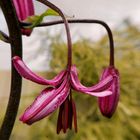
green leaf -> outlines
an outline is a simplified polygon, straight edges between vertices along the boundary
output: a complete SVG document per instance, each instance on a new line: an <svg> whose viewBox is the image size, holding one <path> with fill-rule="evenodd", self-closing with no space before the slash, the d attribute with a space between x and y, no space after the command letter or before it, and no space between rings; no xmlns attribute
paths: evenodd
<svg viewBox="0 0 140 140"><path fill-rule="evenodd" d="M51 9L47 9L45 12L40 15L31 16L26 19L27 23L28 22L33 24L27 27L24 28L31 28L29 29L33 28L42 22L44 17L47 16L59 16L59 14L53 10Z"/></svg>

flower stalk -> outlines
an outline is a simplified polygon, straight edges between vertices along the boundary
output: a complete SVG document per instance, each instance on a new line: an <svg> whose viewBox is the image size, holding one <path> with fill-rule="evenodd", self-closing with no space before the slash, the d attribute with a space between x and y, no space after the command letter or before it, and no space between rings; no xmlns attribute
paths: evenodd
<svg viewBox="0 0 140 140"><path fill-rule="evenodd" d="M22 85L21 77L18 73L13 65L11 67L11 83L9 99L5 115L0 129L0 140L9 140L14 124L16 117L19 105L21 92L21 83ZM14 8L11 2L12 1L6 0L0 0L0 5L3 12L8 26L9 34L11 49L11 58L16 55L20 56L22 59L22 44L21 33L19 23L15 13Z"/></svg>
<svg viewBox="0 0 140 140"><path fill-rule="evenodd" d="M114 66L114 60L115 62L114 57L114 44L113 35L111 30L107 24L103 21L102 20L90 19L68 19L68 21L67 19L68 23L75 24L82 24L80 23L89 24L99 24L103 26L106 30L108 34L109 41L110 51L110 57L109 64L110 66ZM56 21L42 23L36 26L37 27L43 27L55 25L62 24L65 22L62 20L58 20ZM23 27L27 27L31 25L31 23L24 22L20 22L20 26Z"/></svg>
<svg viewBox="0 0 140 140"><path fill-rule="evenodd" d="M68 50L68 58L67 62L68 61L67 65L67 69L69 72L72 64L72 43L71 38L70 31L67 19L66 20L65 16L61 10L56 6L47 0L36 0L44 4L52 9L58 13L62 18L64 22L65 27L67 36Z"/></svg>

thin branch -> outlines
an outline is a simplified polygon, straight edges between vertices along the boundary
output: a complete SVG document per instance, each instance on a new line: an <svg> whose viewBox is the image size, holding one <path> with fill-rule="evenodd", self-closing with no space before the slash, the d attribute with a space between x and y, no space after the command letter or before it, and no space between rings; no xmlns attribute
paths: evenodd
<svg viewBox="0 0 140 140"><path fill-rule="evenodd" d="M82 23L91 24L99 24L103 26L106 30L108 34L109 41L110 51L110 61L109 65L112 66L114 66L114 44L113 35L111 30L109 26L104 21L93 19L71 19L73 20L68 20L68 23L72 23L72 24L76 23L78 24ZM57 20L57 21L42 23L36 26L39 27L51 26L54 25L62 24L65 22L62 20ZM22 28L26 27L31 25L31 23L29 23L21 22L20 24Z"/></svg>
<svg viewBox="0 0 140 140"><path fill-rule="evenodd" d="M9 140L14 124L16 117L19 105L21 92L21 85L22 83L21 76L18 74L13 65L12 64L11 78L11 86L9 99L8 104L2 125L0 129L0 140ZM13 56L18 55L18 56L22 57L22 44L21 33L19 23L13 7L12 2L11 0L0 0L0 5L5 17L8 27L9 31L9 35L11 39L11 61ZM7 88L6 86L5 88Z"/></svg>

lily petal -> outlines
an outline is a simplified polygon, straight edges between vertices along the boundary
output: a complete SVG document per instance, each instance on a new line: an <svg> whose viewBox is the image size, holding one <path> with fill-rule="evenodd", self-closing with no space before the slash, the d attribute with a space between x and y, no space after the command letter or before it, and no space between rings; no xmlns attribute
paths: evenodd
<svg viewBox="0 0 140 140"><path fill-rule="evenodd" d="M21 21L25 19L29 16L35 15L34 14L34 10L33 1L31 0L13 0L14 5L16 9L16 10L19 20L21 20Z"/></svg>
<svg viewBox="0 0 140 140"><path fill-rule="evenodd" d="M71 77L71 83L74 89L75 89L80 92L90 92L88 93L93 92L100 92L105 90L109 88L113 80L113 75L110 75L105 78L95 85L91 86L92 87L87 87L81 84L78 78L78 74L75 66L72 66L70 75Z"/></svg>
<svg viewBox="0 0 140 140"><path fill-rule="evenodd" d="M27 108L24 113L20 118L20 120L24 122L25 123L31 119L33 117L47 104L51 101L52 101L53 97L55 97L55 95L53 94L56 90L55 88L49 87L51 88L47 88L41 92L41 93L35 100L32 104L32 105Z"/></svg>
<svg viewBox="0 0 140 140"><path fill-rule="evenodd" d="M13 0L13 3L15 7L17 15L19 20L21 21L25 20L28 16L30 16L34 15L34 8L33 1L31 0ZM30 29L22 29L21 32L22 30L22 34L29 36L31 34L32 30Z"/></svg>
<svg viewBox="0 0 140 140"><path fill-rule="evenodd" d="M59 134L61 130L62 128L63 130L62 117L64 106L64 104L63 106L64 102L60 107L59 109L59 113L57 123L57 131L56 129L57 133L58 134Z"/></svg>
<svg viewBox="0 0 140 140"><path fill-rule="evenodd" d="M69 125L68 128L71 129L72 129L73 115L74 117L73 111L74 113L72 103L73 98L72 100L72 95L70 95L69 104L69 111L68 124Z"/></svg>
<svg viewBox="0 0 140 140"><path fill-rule="evenodd" d="M69 94L70 86L68 82L67 83L67 79L65 79L62 84L59 88L47 88L41 92L41 93L35 100L31 106L25 110L24 114L21 116L20 120L30 125L31 124L42 119L47 116L51 113L55 111L65 100Z"/></svg>
<svg viewBox="0 0 140 140"><path fill-rule="evenodd" d="M81 92L84 93L89 94L89 95L97 97L105 97L111 95L112 95L112 91L108 90L104 90L106 91L96 92L89 92L85 91L87 92Z"/></svg>
<svg viewBox="0 0 140 140"><path fill-rule="evenodd" d="M105 69L101 77L101 80L105 78L109 75L111 74L115 74L116 76L113 81L112 85L110 86L109 90L112 91L112 95L106 97L98 98L98 102L101 113L105 116L109 118L112 117L112 116L114 113L117 107L119 99L120 92L119 79L119 74L118 70L112 67L109 67Z"/></svg>
<svg viewBox="0 0 140 140"><path fill-rule="evenodd" d="M69 107L68 109L69 105L68 107L69 101L68 96L67 98L64 102L64 108L63 112L64 110L63 115L63 132L66 133L68 126L68 118L69 116L68 117L69 114L68 110L69 112Z"/></svg>
<svg viewBox="0 0 140 140"><path fill-rule="evenodd" d="M74 126L74 127L76 134L78 130L77 123L77 119L76 106L74 100L72 99L71 101L73 114Z"/></svg>
<svg viewBox="0 0 140 140"><path fill-rule="evenodd" d="M16 56L14 56L12 60L14 65L14 66L20 75L26 79L30 80L36 83L43 85L49 85L56 86L60 84L61 83L66 72L65 71L61 71L58 75L51 80L47 80L37 75L31 71L21 59L20 57Z"/></svg>

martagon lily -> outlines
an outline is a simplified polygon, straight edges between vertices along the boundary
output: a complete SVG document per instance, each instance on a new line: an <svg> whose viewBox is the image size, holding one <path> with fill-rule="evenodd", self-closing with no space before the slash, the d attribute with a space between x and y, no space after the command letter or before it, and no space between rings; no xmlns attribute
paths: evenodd
<svg viewBox="0 0 140 140"><path fill-rule="evenodd" d="M48 1L46 1L46 0L42 2L59 13L62 18L63 18L66 30L68 45L68 61L66 69L60 72L57 76L50 80L45 79L37 75L31 71L21 59L20 57L16 56L13 57L13 63L16 69L21 76L36 83L44 85L49 85L49 87L46 87L39 95L31 105L26 109L24 113L20 118L20 120L24 123L31 125L33 123L42 119L50 114L60 107L59 112L57 124L57 133L59 134L62 129L64 133L65 133L69 127L70 130L72 127L72 123L74 120L74 124L75 132L77 132L77 121L76 108L75 103L72 97L71 90L71 89L87 94L98 97L103 97L108 96L112 94L110 87L111 86L113 81L116 76L114 73L112 73L104 78L96 85L89 87L82 85L78 79L78 75L76 69L76 68L72 63L72 46L70 33L68 23L64 15L59 8L58 8L54 5ZM41 2L43 1L39 0L37 0Z"/></svg>
<svg viewBox="0 0 140 140"><path fill-rule="evenodd" d="M118 69L115 68L114 53L114 45L113 36L111 31L110 28L106 28L108 33L110 45L110 59L109 66L104 69L100 79L100 81L102 81L108 77L108 76L113 75L114 75L113 81L111 85L108 89L109 90L113 93L109 96L103 97L99 97L98 100L99 108L101 112L105 117L110 118L111 118L114 113L116 110L118 104L120 93L120 78Z"/></svg>
<svg viewBox="0 0 140 140"><path fill-rule="evenodd" d="M101 77L101 81L110 75L117 75L114 78L112 83L110 87L109 88L110 91L112 91L112 95L106 97L102 97L98 98L98 102L101 113L106 117L111 118L114 113L116 110L118 104L120 92L119 77L119 73L117 69L113 66L108 66L110 67L105 68Z"/></svg>
<svg viewBox="0 0 140 140"><path fill-rule="evenodd" d="M33 1L31 0L13 0L13 3L18 17L19 21L23 21L27 19L29 16L33 16L34 14L34 8ZM31 34L32 30L33 29L21 29L22 34L25 35L29 36Z"/></svg>

